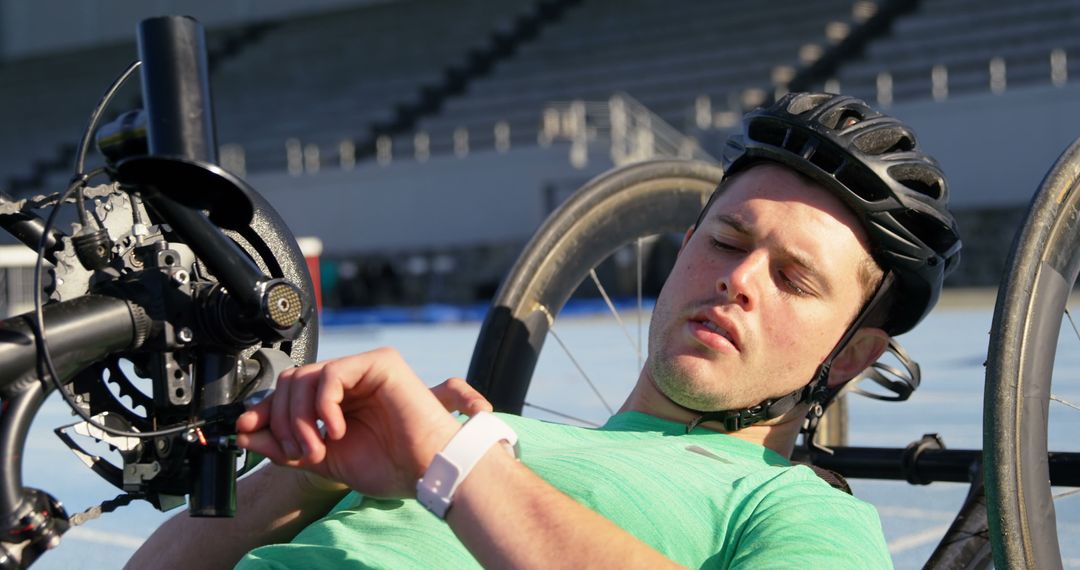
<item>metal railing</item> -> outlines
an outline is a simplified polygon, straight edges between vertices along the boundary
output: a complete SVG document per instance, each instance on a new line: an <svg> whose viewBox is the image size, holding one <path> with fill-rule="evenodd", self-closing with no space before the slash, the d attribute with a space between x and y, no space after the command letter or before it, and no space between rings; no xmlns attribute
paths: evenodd
<svg viewBox="0 0 1080 570"><path fill-rule="evenodd" d="M580 100L550 103L544 107L538 142L545 146L557 141L570 141L570 163L577 168L583 168L588 164L590 147L598 143L607 143L610 158L615 166L655 158L690 158L716 162L717 160L703 150L695 139L680 132L627 93L615 93L607 102L593 102Z"/></svg>

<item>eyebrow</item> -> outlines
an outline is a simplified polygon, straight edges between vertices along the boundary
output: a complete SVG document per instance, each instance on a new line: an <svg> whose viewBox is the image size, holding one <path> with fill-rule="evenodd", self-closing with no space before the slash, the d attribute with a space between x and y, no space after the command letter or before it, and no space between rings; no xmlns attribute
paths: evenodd
<svg viewBox="0 0 1080 570"><path fill-rule="evenodd" d="M819 285L822 289L821 293L827 295L832 293L831 282L821 273L815 269L813 261L802 253L780 246L779 248L781 255L807 273L813 282ZM716 221L729 227L737 233L747 237L754 237L754 233L750 226L735 216L723 213L719 213L712 217Z"/></svg>

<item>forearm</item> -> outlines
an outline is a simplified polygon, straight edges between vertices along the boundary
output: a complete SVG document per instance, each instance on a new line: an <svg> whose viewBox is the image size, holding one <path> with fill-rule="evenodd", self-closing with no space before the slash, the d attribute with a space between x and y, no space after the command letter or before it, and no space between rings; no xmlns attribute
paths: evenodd
<svg viewBox="0 0 1080 570"><path fill-rule="evenodd" d="M500 568L615 567L668 568L675 564L613 523L563 494L499 449L493 448L480 461L458 489L446 519L457 536L483 566Z"/></svg>
<svg viewBox="0 0 1080 570"><path fill-rule="evenodd" d="M194 567L211 569L232 568L245 553L258 546L289 541L301 530L327 513L346 491L334 484L318 485L302 471L271 465L267 465L239 482L237 497L237 516L233 518L191 518L186 511L171 518L146 541L129 561L125 568L187 569Z"/></svg>

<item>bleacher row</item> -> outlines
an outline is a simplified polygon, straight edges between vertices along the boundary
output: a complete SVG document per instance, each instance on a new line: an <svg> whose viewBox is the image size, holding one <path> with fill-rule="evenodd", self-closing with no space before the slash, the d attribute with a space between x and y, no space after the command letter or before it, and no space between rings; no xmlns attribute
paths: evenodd
<svg viewBox="0 0 1080 570"><path fill-rule="evenodd" d="M711 114L727 117L783 87L793 70L805 66L875 10L866 0L777 1L765 3L742 0L583 0L495 65L488 75L470 80L464 93L446 99L438 111L420 119L415 129L382 139L380 149L395 159L432 154L537 145L544 105L550 101L606 101L614 92L625 91L675 127L688 132L726 122L709 120ZM306 159L306 170L336 167L358 142L371 135L372 124L390 122L399 107L416 101L424 88L443 80L447 68L458 63L524 12L536 9L536 0L399 0L280 21L238 52L218 62L212 78L220 143L229 145L229 158L248 172L296 170L297 156ZM845 62L825 86L884 103L994 89L1063 82L1080 74L1080 40L1071 33L1080 21L1079 0L923 0L915 11L896 20L891 34L872 41L860 58ZM132 43L3 63L0 70L0 182L27 175L35 161L57 157L59 145L76 143L89 111L108 82L135 56ZM122 105L135 99L134 84L120 99ZM228 30L210 33L211 44L225 36Z"/></svg>
<svg viewBox="0 0 1080 570"><path fill-rule="evenodd" d="M934 96L934 68L943 69L947 96L991 90L993 67L997 66L1003 75L999 80L1007 88L1063 81L1080 73L1080 38L1074 33L1080 23L1080 2L1073 0L1031 0L1020 3L1007 0L923 0L917 13L896 21L891 34L871 44L863 57L842 67L835 80L841 91L873 101L879 100L879 75L888 74L892 101L930 98Z"/></svg>

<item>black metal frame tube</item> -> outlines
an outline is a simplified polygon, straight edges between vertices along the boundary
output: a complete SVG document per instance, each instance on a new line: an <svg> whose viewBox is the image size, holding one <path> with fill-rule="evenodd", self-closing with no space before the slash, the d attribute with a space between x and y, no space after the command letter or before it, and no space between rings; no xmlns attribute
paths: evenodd
<svg viewBox="0 0 1080 570"><path fill-rule="evenodd" d="M45 390L39 381L27 385L14 397L4 400L5 407L0 418L0 526L0 530L7 531L24 515L24 493L22 483L22 455L29 429L38 410L45 399Z"/></svg>
<svg viewBox="0 0 1080 570"><path fill-rule="evenodd" d="M0 214L0 226L10 234L33 250L37 249L45 233L45 221L40 217L30 212L21 212L10 214ZM63 233L53 228L46 238L45 249L45 256L48 261L55 263L57 250L63 247L62 241ZM5 200L1 197L0 204Z"/></svg>
<svg viewBox="0 0 1080 570"><path fill-rule="evenodd" d="M47 339L52 357L61 381L88 365L107 355L132 345L136 337L136 327L131 308L126 300L96 295L88 295L64 302L43 307ZM16 393L22 389L20 382L38 382L36 370L37 356L35 337L29 315L20 315L0 322L0 362L5 363L0 375L0 393L5 395Z"/></svg>
<svg viewBox="0 0 1080 570"><path fill-rule="evenodd" d="M0 522L9 524L22 515L19 511L23 503L22 472L22 455L29 428L50 387L37 378L37 359L36 344L29 317L24 315L10 318L0 323L0 361L5 364L0 381L0 391L3 395L4 408L0 416ZM136 338L136 325L127 302L117 298L98 296L84 296L73 300L44 307L46 334L62 383L87 365L107 355L131 346Z"/></svg>
<svg viewBox="0 0 1080 570"><path fill-rule="evenodd" d="M196 20L185 16L165 16L145 20L139 23L137 37L142 68L142 90L148 118L148 150L151 155L178 157L217 165L217 148L210 92L204 28ZM145 196L147 204L173 228L243 305L257 312L262 298L259 284L267 279L260 269L201 212L183 205L166 196L152 192Z"/></svg>
<svg viewBox="0 0 1080 570"><path fill-rule="evenodd" d="M208 424L204 429L209 444L197 449L193 464L194 479L190 499L189 514L194 517L230 517L235 515L236 505L236 460L238 452L229 439L231 427L218 424ZM229 353L211 353L202 355L196 370L196 377L201 385L199 396L199 405L201 413L211 412L215 409L232 403L236 396L238 355Z"/></svg>
<svg viewBox="0 0 1080 570"><path fill-rule="evenodd" d="M188 16L165 16L144 20L138 25L137 36L142 69L142 90L149 121L148 142L150 154L182 157L217 164L217 151L210 94L204 30L200 23Z"/></svg>
<svg viewBox="0 0 1080 570"><path fill-rule="evenodd" d="M910 450L903 448L856 447L836 447L832 455L824 454L815 454L810 461L815 465L837 472L848 478L859 478L893 480L918 480L924 482L971 482L982 460L982 450L927 449L921 452L912 460L905 461L905 457L910 455ZM1050 452L1049 459L1051 481L1053 485L1080 487L1080 453ZM807 460L803 453L797 460Z"/></svg>

